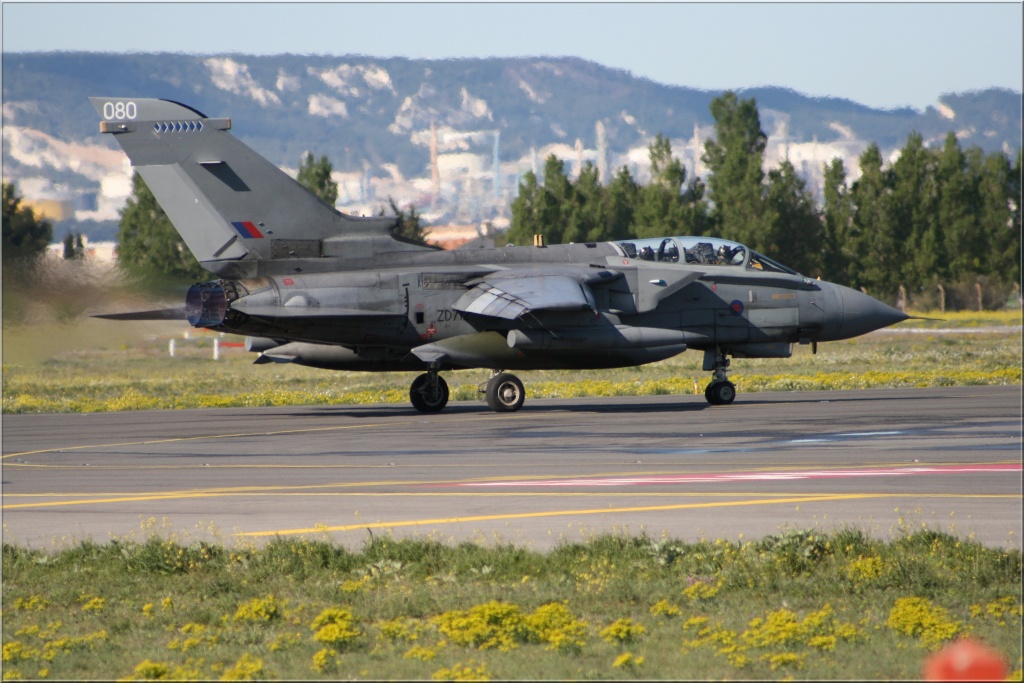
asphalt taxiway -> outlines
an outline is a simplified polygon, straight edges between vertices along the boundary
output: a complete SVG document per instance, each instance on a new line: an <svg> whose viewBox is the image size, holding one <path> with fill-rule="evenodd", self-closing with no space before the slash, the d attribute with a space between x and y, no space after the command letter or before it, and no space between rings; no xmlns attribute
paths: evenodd
<svg viewBox="0 0 1024 683"><path fill-rule="evenodd" d="M855 527L884 538L927 526L995 546L1020 548L1022 529L1021 462L1021 386L745 394L728 407L709 407L701 395L528 401L520 413L495 415L481 402L454 402L441 414L421 415L406 405L340 406L3 416L2 503L4 541L37 548L62 547L82 539L141 538L154 532L182 539L256 544L279 535L333 540L357 549L370 534L514 544L540 549L606 532L698 539L754 539L790 529Z"/></svg>

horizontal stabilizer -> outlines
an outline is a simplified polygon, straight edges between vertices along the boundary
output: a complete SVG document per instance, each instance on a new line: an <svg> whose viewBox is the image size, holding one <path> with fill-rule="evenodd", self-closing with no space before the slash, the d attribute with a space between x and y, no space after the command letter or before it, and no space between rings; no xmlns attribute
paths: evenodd
<svg viewBox="0 0 1024 683"><path fill-rule="evenodd" d="M118 313L98 314L90 317L112 320L134 321L149 320L187 320L186 309L183 307L176 308L160 309L155 310Z"/></svg>

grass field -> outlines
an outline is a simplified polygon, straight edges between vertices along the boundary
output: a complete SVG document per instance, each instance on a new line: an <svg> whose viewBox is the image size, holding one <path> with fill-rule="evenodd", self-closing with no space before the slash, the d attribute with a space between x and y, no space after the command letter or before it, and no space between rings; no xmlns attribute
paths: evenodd
<svg viewBox="0 0 1024 683"><path fill-rule="evenodd" d="M181 323L127 323L75 318L68 323L50 322L33 325L11 325L4 328L3 369L3 412L94 412L123 410L288 405L406 402L414 373L335 372L277 364L251 367L255 355L236 348L222 348L218 361L213 361L213 334L198 332ZM815 356L809 346L797 346L792 359L733 360L731 377L740 392L1000 384L1021 384L1021 313L1013 311L946 314L944 322L915 320L857 339L820 345ZM675 358L642 367L588 371L542 371L518 373L526 385L528 398L668 394L691 394L704 389L710 376L701 369L702 353L688 351ZM485 369L445 373L455 400L479 400L477 386L489 376ZM169 356L170 339L175 339L175 358Z"/></svg>
<svg viewBox="0 0 1024 683"><path fill-rule="evenodd" d="M946 644L967 635L994 648L1014 679L1021 679L1021 551L990 548L907 524L905 534L889 543L869 539L854 529L821 534L792 530L754 542L711 541L688 544L667 539L608 535L538 553L511 546L449 545L422 540L371 539L359 553L317 540L277 540L256 549L181 542L155 537L96 545L89 542L52 554L3 545L3 678L106 679L486 679L916 679L926 660Z"/></svg>

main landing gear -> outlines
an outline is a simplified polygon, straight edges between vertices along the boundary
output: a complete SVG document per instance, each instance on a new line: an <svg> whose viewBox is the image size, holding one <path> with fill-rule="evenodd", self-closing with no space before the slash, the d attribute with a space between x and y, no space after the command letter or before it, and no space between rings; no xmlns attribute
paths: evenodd
<svg viewBox="0 0 1024 683"><path fill-rule="evenodd" d="M520 379L512 374L494 370L491 376L485 384L481 386L480 392L483 393L488 406L495 412L515 412L521 408L525 400L525 389ZM429 367L428 372L416 377L410 388L410 400L414 408L421 412L428 413L440 412L447 404L449 397L449 389L447 383L438 373L440 367Z"/></svg>
<svg viewBox="0 0 1024 683"><path fill-rule="evenodd" d="M705 350L703 370L713 372L712 380L705 390L705 397L710 405L730 405L736 397L736 386L727 379L727 373L730 362L727 356L717 345L714 349Z"/></svg>
<svg viewBox="0 0 1024 683"><path fill-rule="evenodd" d="M499 371L494 371L484 386L483 391L488 406L495 412L515 412L521 408L525 399L525 389L519 378L512 374Z"/></svg>
<svg viewBox="0 0 1024 683"><path fill-rule="evenodd" d="M412 383L410 389L410 400L413 406L421 412L428 413L440 412L447 404L449 397L449 389L445 380L438 374L439 368L431 366L427 372L417 377Z"/></svg>

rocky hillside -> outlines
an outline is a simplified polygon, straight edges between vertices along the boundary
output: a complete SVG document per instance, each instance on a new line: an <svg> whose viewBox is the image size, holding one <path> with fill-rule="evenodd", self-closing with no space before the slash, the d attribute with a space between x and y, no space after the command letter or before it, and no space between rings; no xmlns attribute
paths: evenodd
<svg viewBox="0 0 1024 683"><path fill-rule="evenodd" d="M647 145L656 133L666 134L690 172L704 173L699 162L703 140L714 134L708 104L720 92L668 86L574 58L506 58L436 61L364 57L60 53L5 53L3 57L3 166L5 179L16 180L26 198L58 202L73 221L111 221L129 192L128 168L113 142L98 135L98 117L86 98L91 95L159 97L183 102L211 116L231 116L235 134L278 165L295 168L306 150L330 157L342 186L339 206L372 206L390 196L423 209L428 219L473 221L501 215L519 176L553 152L573 166L589 160L608 173L625 164L643 181ZM1021 95L1005 89L946 95L926 110L876 110L843 99L814 99L780 87L742 90L741 97L755 97L769 141L768 164L785 155L803 168L812 186L824 162L841 155L855 174L857 156L873 140L887 153L902 146L912 129L936 145L953 129L964 145L1014 154L1021 143ZM436 140L438 181L434 181L431 146Z"/></svg>

